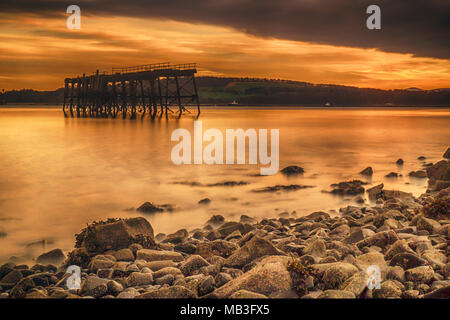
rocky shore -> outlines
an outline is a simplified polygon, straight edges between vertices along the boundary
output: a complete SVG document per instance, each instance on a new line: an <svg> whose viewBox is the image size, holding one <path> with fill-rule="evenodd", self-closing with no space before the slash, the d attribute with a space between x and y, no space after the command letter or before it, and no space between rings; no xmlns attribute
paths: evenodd
<svg viewBox="0 0 450 320"><path fill-rule="evenodd" d="M382 184L365 190L363 182L357 180L337 183L332 186L334 194L369 195L370 203L361 202L361 206L349 206L341 208L338 214L332 215L326 212L315 212L298 218L292 213L284 213L277 217L259 220L243 214L238 221L228 221L221 215L214 215L201 227L190 231L183 229L171 234L155 234L151 225L145 218L115 219L93 223L76 235L74 250L66 254L56 249L39 256L34 266L20 265L10 262L0 266L0 298L284 298L450 298L450 265L449 261L450 209L450 153L447 149L443 160L427 167L425 172L429 183L428 192L418 197L401 191L385 190ZM67 273L68 267L74 265L80 268L79 280L76 273ZM289 166L286 173L299 174L299 170ZM150 202L142 208L150 211ZM371 169L364 174L371 174Z"/></svg>

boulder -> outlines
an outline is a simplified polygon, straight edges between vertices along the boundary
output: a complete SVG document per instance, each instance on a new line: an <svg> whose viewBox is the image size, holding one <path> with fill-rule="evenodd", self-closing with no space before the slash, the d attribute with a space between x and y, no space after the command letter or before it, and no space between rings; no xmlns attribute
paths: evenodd
<svg viewBox="0 0 450 320"><path fill-rule="evenodd" d="M80 295L83 296L89 296L98 297L106 294L108 289L107 288L107 284L110 280L97 277L98 276L88 275L82 282L80 289Z"/></svg>
<svg viewBox="0 0 450 320"><path fill-rule="evenodd" d="M368 167L366 168L360 172L361 175L370 176L374 175L373 174L373 170L372 167Z"/></svg>
<svg viewBox="0 0 450 320"><path fill-rule="evenodd" d="M291 166L286 167L281 170L281 173L288 176L295 175L303 174L304 173L304 169L298 166L293 165Z"/></svg>
<svg viewBox="0 0 450 320"><path fill-rule="evenodd" d="M167 235L165 239L160 242L164 243L167 243L178 244L184 241L189 235L188 231L186 229L182 229L172 234Z"/></svg>
<svg viewBox="0 0 450 320"><path fill-rule="evenodd" d="M341 287L341 289L347 291L351 292L357 297L359 297L363 292L366 289L368 281L368 275L365 271L361 271L354 274L348 279L345 281Z"/></svg>
<svg viewBox="0 0 450 320"><path fill-rule="evenodd" d="M364 182L359 180L353 180L351 181L347 181L341 182L337 184L332 184L333 190L330 192L332 193L340 195L355 195L359 194L364 193L365 189L361 186L367 183Z"/></svg>
<svg viewBox="0 0 450 320"><path fill-rule="evenodd" d="M270 255L284 255L285 253L278 249L274 247L270 241L261 238L257 236L253 236L244 246L233 252L231 256L226 259L225 265L229 267L240 268L257 258Z"/></svg>
<svg viewBox="0 0 450 320"><path fill-rule="evenodd" d="M384 258L384 255L378 252L376 252L372 251L367 253L356 257L355 265L362 271L366 272L369 267L372 266L376 266L380 269L382 278L385 278L388 266Z"/></svg>
<svg viewBox="0 0 450 320"><path fill-rule="evenodd" d="M135 257L131 249L127 248L125 249L121 249L117 251L113 252L115 253L113 254L117 261L133 261Z"/></svg>
<svg viewBox="0 0 450 320"><path fill-rule="evenodd" d="M292 281L289 273L286 268L287 263L290 258L283 256L271 256L264 258L253 268L242 275L228 282L213 292L216 297L225 298L229 297L234 293L240 290L246 290L268 296L273 293L291 290L292 288Z"/></svg>
<svg viewBox="0 0 450 320"><path fill-rule="evenodd" d="M450 147L448 148L447 149L445 153L444 152L443 158L450 159Z"/></svg>
<svg viewBox="0 0 450 320"><path fill-rule="evenodd" d="M373 201L377 199L382 197L382 192L384 185L385 184L380 184L368 189L367 188L367 193L369 197L369 199Z"/></svg>
<svg viewBox="0 0 450 320"><path fill-rule="evenodd" d="M109 221L91 224L80 233L77 237L77 243L76 247L84 247L91 252L103 252L109 250L116 250L126 248L132 244L143 242L148 246L155 245L153 228L147 220L141 217L125 219L116 220L109 223Z"/></svg>
<svg viewBox="0 0 450 320"><path fill-rule="evenodd" d="M375 235L375 232L373 230L366 228L358 228L358 229L352 232L349 237L345 239L345 242L351 244L356 243L374 235Z"/></svg>
<svg viewBox="0 0 450 320"><path fill-rule="evenodd" d="M429 188L433 190L441 190L446 184L445 182L450 180L450 162L446 160L442 160L431 166L426 168L427 175L429 179L428 184ZM443 181L444 183L440 182Z"/></svg>
<svg viewBox="0 0 450 320"><path fill-rule="evenodd" d="M41 264L48 265L46 264L60 265L66 258L64 254L61 249L55 249L48 252L42 254L38 257L36 261Z"/></svg>
<svg viewBox="0 0 450 320"><path fill-rule="evenodd" d="M405 239L400 239L402 240L398 240L386 251L385 258L385 259L390 260L396 255L400 253L410 253L414 254L414 251L410 248Z"/></svg>

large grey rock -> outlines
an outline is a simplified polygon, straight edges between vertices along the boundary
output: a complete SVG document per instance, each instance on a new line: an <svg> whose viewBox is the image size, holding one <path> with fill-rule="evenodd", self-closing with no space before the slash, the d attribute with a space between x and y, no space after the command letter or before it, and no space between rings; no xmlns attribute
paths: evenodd
<svg viewBox="0 0 450 320"><path fill-rule="evenodd" d="M240 290L246 290L268 296L273 293L277 292L286 291L292 289L292 281L289 273L286 268L287 263L290 258L283 256L271 256L264 258L252 269L237 278L235 278L213 292L218 298L225 298Z"/></svg>

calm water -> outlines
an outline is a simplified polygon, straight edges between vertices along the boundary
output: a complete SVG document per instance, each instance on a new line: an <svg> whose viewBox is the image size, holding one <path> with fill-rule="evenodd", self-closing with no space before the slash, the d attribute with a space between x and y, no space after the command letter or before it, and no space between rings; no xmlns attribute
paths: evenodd
<svg viewBox="0 0 450 320"><path fill-rule="evenodd" d="M88 119L64 118L59 109L2 108L0 112L0 232L7 232L7 237L0 237L0 260L27 253L26 245L34 241L47 240L46 250L58 247L68 251L73 247L74 234L89 222L109 217L132 217L140 214L126 208L135 208L146 201L162 204L169 203L176 206L177 211L148 216L156 232L171 232L183 228L191 229L200 225L213 214L221 214L229 218L238 220L241 214L261 217L273 217L284 211L296 211L298 216L317 210L332 210L353 203L351 199L342 199L320 191L330 189L329 184L352 178L360 178L358 172L370 165L375 171L371 184L384 182L387 188L401 189L419 195L426 190L426 181L411 180L406 173L420 169L425 162L417 160L417 156L427 156L426 162L434 162L440 159L450 140L450 109L305 109L285 108L281 110L249 108L245 109L204 108L200 118L203 122L203 129L218 128L224 133L226 128L278 128L280 132L280 169L288 165L298 165L306 168L303 177L287 178L280 175L259 177L259 167L254 165L195 165L175 166L170 159L170 152L175 143L170 141L172 130L183 127L192 131L194 118L188 116L181 119L158 120ZM285 193L253 193L253 189L272 185L293 183L314 186L314 188ZM209 184L228 180L247 181L249 185L234 187L207 187L176 184L181 181ZM393 181L383 177L392 170L404 176ZM200 208L197 202L206 197L213 199L209 206ZM401 156L406 163L400 168L394 162ZM38 247L36 253L45 249Z"/></svg>

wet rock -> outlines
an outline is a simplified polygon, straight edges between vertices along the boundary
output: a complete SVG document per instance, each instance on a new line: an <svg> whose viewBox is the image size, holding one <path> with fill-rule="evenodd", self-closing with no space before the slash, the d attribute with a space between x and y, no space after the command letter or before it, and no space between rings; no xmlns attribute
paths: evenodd
<svg viewBox="0 0 450 320"><path fill-rule="evenodd" d="M372 167L368 167L366 168L360 172L361 175L370 176L374 175L373 174L373 170Z"/></svg>
<svg viewBox="0 0 450 320"><path fill-rule="evenodd" d="M394 266L392 267L388 267L388 270L386 275L386 279L393 280L395 280L403 283L405 280L405 272L401 266Z"/></svg>
<svg viewBox="0 0 450 320"><path fill-rule="evenodd" d="M179 268L181 271L185 276L192 275L194 271L195 271L201 268L202 267L211 265L204 259L204 258L199 255L192 255L181 264Z"/></svg>
<svg viewBox="0 0 450 320"><path fill-rule="evenodd" d="M426 159L426 157L424 156L420 156L416 159L421 160L422 160L422 161Z"/></svg>
<svg viewBox="0 0 450 320"><path fill-rule="evenodd" d="M361 271L354 274L348 279L345 281L341 287L341 289L347 291L351 292L357 297L359 297L363 292L366 289L368 281L368 275L365 271Z"/></svg>
<svg viewBox="0 0 450 320"><path fill-rule="evenodd" d="M422 266L426 264L426 260L423 259L412 253L407 252L403 252L403 253L396 254L391 260L390 262L390 266L399 266L406 270L417 267Z"/></svg>
<svg viewBox="0 0 450 320"><path fill-rule="evenodd" d="M138 286L149 285L153 283L153 274L149 273L132 272L128 277L126 281L129 287Z"/></svg>
<svg viewBox="0 0 450 320"><path fill-rule="evenodd" d="M137 251L137 259L141 259L147 261L151 261L170 260L175 262L179 262L183 260L183 256L180 253L172 251L147 249L142 249Z"/></svg>
<svg viewBox="0 0 450 320"><path fill-rule="evenodd" d="M304 169L298 166L292 165L294 166L289 166L282 169L281 172L283 174L288 176L295 175L303 174L304 173Z"/></svg>
<svg viewBox="0 0 450 320"><path fill-rule="evenodd" d="M340 195L355 195L359 194L364 193L365 190L363 186L363 185L367 184L365 182L358 180L352 180L354 181L349 181L341 182L337 184L332 184L333 190L330 192L332 193Z"/></svg>
<svg viewBox="0 0 450 320"><path fill-rule="evenodd" d="M158 261L151 261L144 264L144 267L146 267L150 269L150 270L154 272L167 267L174 267L177 265L174 261L170 260L160 260Z"/></svg>
<svg viewBox="0 0 450 320"><path fill-rule="evenodd" d="M403 159L399 158L396 162L397 165L403 165L404 163Z"/></svg>
<svg viewBox="0 0 450 320"><path fill-rule="evenodd" d="M403 239L396 241L386 252L385 257L387 260L391 260L394 256L400 253L409 253L414 254L414 251L410 248L405 239Z"/></svg>
<svg viewBox="0 0 450 320"><path fill-rule="evenodd" d="M441 227L441 224L435 220L423 217L422 217L417 220L417 230L425 230L432 234L438 233Z"/></svg>
<svg viewBox="0 0 450 320"><path fill-rule="evenodd" d="M257 222L257 220L253 218L246 215L241 215L240 218L240 222L243 223L247 223L251 225L258 223Z"/></svg>
<svg viewBox="0 0 450 320"><path fill-rule="evenodd" d="M358 228L357 230L351 233L349 237L344 241L347 243L352 243L350 244L356 243L374 235L375 235L375 232L372 230L364 228Z"/></svg>
<svg viewBox="0 0 450 320"><path fill-rule="evenodd" d="M236 244L228 241L222 240L213 240L215 241L201 242L198 243L196 253L204 258L207 258L215 255L220 256L226 258L230 256L235 250L239 249L239 246Z"/></svg>
<svg viewBox="0 0 450 320"><path fill-rule="evenodd" d="M449 181L450 179L450 162L446 160L442 160L431 166L427 168L426 169L427 175L429 179L428 182L429 188L433 190L441 190L445 185L445 183L441 183L441 187L439 187L440 180L441 181Z"/></svg>
<svg viewBox="0 0 450 320"><path fill-rule="evenodd" d="M421 266L414 268L410 269L405 272L405 276L408 281L427 283L431 281L434 277L434 273L433 269L429 266Z"/></svg>
<svg viewBox="0 0 450 320"><path fill-rule="evenodd" d="M121 299L132 299L136 297L141 294L135 289L134 288L130 288L130 290L122 291L122 292L118 294L116 298Z"/></svg>
<svg viewBox="0 0 450 320"><path fill-rule="evenodd" d="M292 281L289 273L286 268L287 263L290 258L283 256L271 256L262 259L255 267L237 278L234 279L214 291L215 296L221 298L225 298L240 290L246 290L268 296L273 293L292 289Z"/></svg>
<svg viewBox="0 0 450 320"><path fill-rule="evenodd" d="M182 243L175 245L174 250L180 252L186 253L187 254L191 254L195 253L196 249L196 245L194 243L186 242L184 243Z"/></svg>
<svg viewBox="0 0 450 320"><path fill-rule="evenodd" d="M23 277L22 272L21 272L18 270L12 270L2 278L0 282L0 286L6 288L10 287L11 288L19 282Z"/></svg>
<svg viewBox="0 0 450 320"><path fill-rule="evenodd" d="M259 193L267 193L285 191L283 192L296 191L301 189L312 188L315 186L304 185L292 184L290 185L278 185L265 187L263 188L251 190L254 192Z"/></svg>
<svg viewBox="0 0 450 320"><path fill-rule="evenodd" d="M396 178L400 175L399 174L395 172L391 172L386 175L384 176L387 178Z"/></svg>
<svg viewBox="0 0 450 320"><path fill-rule="evenodd" d="M447 286L439 289L438 289L424 295L424 298L427 299L446 299L450 298L450 285Z"/></svg>
<svg viewBox="0 0 450 320"><path fill-rule="evenodd" d="M441 269L442 267L443 269L446 264L448 259L446 255L441 252L437 250L432 249L430 250L425 250L422 254L422 258L426 260L430 266L436 266Z"/></svg>
<svg viewBox="0 0 450 320"><path fill-rule="evenodd" d="M409 172L409 176L411 177L418 178L427 178L427 173L423 170L419 170L417 171L413 171Z"/></svg>
<svg viewBox="0 0 450 320"><path fill-rule="evenodd" d="M146 202L136 209L136 210L143 213L150 214L162 212L167 211L173 211L173 207L172 206L168 204L160 205L153 204L152 202Z"/></svg>
<svg viewBox="0 0 450 320"><path fill-rule="evenodd" d="M55 249L40 255L37 259L37 263L43 264L48 265L46 264L60 265L66 258L64 254L61 249Z"/></svg>
<svg viewBox="0 0 450 320"><path fill-rule="evenodd" d="M247 242L244 246L233 252L231 256L226 259L225 265L229 267L241 268L255 259L261 257L269 255L285 255L282 251L274 247L271 242L261 238L254 236L251 240Z"/></svg>
<svg viewBox="0 0 450 320"><path fill-rule="evenodd" d="M221 272L216 275L215 280L216 285L218 288L222 286L233 279L231 275L230 274Z"/></svg>
<svg viewBox="0 0 450 320"><path fill-rule="evenodd" d="M200 205L207 205L211 203L211 200L209 198L205 198L198 201L199 206Z"/></svg>
<svg viewBox="0 0 450 320"><path fill-rule="evenodd" d="M114 257L109 255L98 255L93 258L92 259L88 267L90 271L95 273L96 272L100 269L107 269L111 268L115 265L115 261L116 262Z"/></svg>
<svg viewBox="0 0 450 320"><path fill-rule="evenodd" d="M134 259L134 255L132 250L127 248L125 249L121 249L117 251L113 254L117 261L133 261Z"/></svg>
<svg viewBox="0 0 450 320"><path fill-rule="evenodd" d="M445 153L444 152L443 158L450 159L450 147L448 148L447 149Z"/></svg>
<svg viewBox="0 0 450 320"><path fill-rule="evenodd" d="M146 292L135 297L135 298L140 299L144 299L148 298L155 299L182 299L197 298L197 296L194 292L183 286L174 285L176 286L166 287Z"/></svg>
<svg viewBox="0 0 450 320"><path fill-rule="evenodd" d="M172 234L167 235L165 239L162 241L160 242L164 243L167 243L178 244L184 241L189 235L188 231L186 229L182 229Z"/></svg>
<svg viewBox="0 0 450 320"><path fill-rule="evenodd" d="M239 290L232 294L229 298L234 299L265 299L268 297L264 295L246 290Z"/></svg>
<svg viewBox="0 0 450 320"><path fill-rule="evenodd" d="M121 293L124 289L122 285L116 281L112 280L111 280L106 283L108 293L114 296L116 296Z"/></svg>
<svg viewBox="0 0 450 320"><path fill-rule="evenodd" d="M380 184L368 189L367 188L367 193L369 197L370 200L376 200L380 198L382 198L382 191L384 187L384 184Z"/></svg>
<svg viewBox="0 0 450 320"><path fill-rule="evenodd" d="M1 266L0 267L0 280L6 275L10 272L13 271L16 265L14 263L10 262L9 262L7 263L6 263Z"/></svg>
<svg viewBox="0 0 450 320"><path fill-rule="evenodd" d="M306 246L303 251L304 254L314 256L314 257L321 258L326 256L326 242L320 239L314 239L308 244Z"/></svg>
<svg viewBox="0 0 450 320"><path fill-rule="evenodd" d="M215 287L215 281L213 277L211 276L206 276L200 280L198 287L198 294L199 296L203 296L213 291Z"/></svg>
<svg viewBox="0 0 450 320"><path fill-rule="evenodd" d="M182 274L181 270L175 267L167 267L154 272L153 275L154 279L160 278L170 274L175 276L182 275Z"/></svg>
<svg viewBox="0 0 450 320"><path fill-rule="evenodd" d="M126 248L132 244L137 243L149 245L155 245L153 228L147 220L141 217L136 218L114 220L110 220L103 222L91 224L87 228L83 229L81 233L77 235L77 242L76 247L84 247L90 252L103 252L109 250L116 250Z"/></svg>
<svg viewBox="0 0 450 320"><path fill-rule="evenodd" d="M353 299L356 297L355 296L352 292L341 290L325 290L325 291L321 293L318 297L318 299Z"/></svg>
<svg viewBox="0 0 450 320"><path fill-rule="evenodd" d="M327 289L336 289L342 286L345 281L358 271L358 270L354 265L340 262L330 263L323 274L322 281ZM314 268L319 265L313 265Z"/></svg>
<svg viewBox="0 0 450 320"><path fill-rule="evenodd" d="M355 265L362 271L366 271L369 267L374 265L378 267L380 269L382 277L383 278L385 277L387 269L387 264L384 258L384 255L378 252L373 252L373 251L361 255L356 257Z"/></svg>
<svg viewBox="0 0 450 320"><path fill-rule="evenodd" d="M90 275L90 276L85 277L87 278L82 282L80 289L80 295L83 296L88 296L99 297L106 294L108 290L107 288L107 284L109 281L108 279L98 278L100 277Z"/></svg>
<svg viewBox="0 0 450 320"><path fill-rule="evenodd" d="M389 231L384 231L374 234L374 235L367 238L356 243L357 247L361 249L362 248L368 246L377 246L381 248L383 248L393 243L398 240L398 237L394 230L387 230Z"/></svg>

